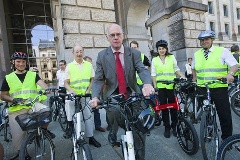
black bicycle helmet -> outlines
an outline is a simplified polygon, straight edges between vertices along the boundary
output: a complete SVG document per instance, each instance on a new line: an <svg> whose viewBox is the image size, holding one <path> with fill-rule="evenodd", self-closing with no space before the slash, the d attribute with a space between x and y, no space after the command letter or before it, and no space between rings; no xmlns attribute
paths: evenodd
<svg viewBox="0 0 240 160"><path fill-rule="evenodd" d="M215 32L210 30L206 30L204 31L203 31L199 34L198 39L201 40L206 38L210 38L214 39L215 37Z"/></svg>
<svg viewBox="0 0 240 160"><path fill-rule="evenodd" d="M159 40L156 44L156 48L161 47L167 47L168 45L167 41L165 40Z"/></svg>
<svg viewBox="0 0 240 160"><path fill-rule="evenodd" d="M155 124L155 112L152 108L148 107L146 108L145 109L141 111L139 115L134 118L136 118L135 127L140 131L145 134L146 133L150 130L154 128Z"/></svg>
<svg viewBox="0 0 240 160"><path fill-rule="evenodd" d="M28 56L26 53L20 52L16 52L12 55L11 59L13 60L20 59L27 60Z"/></svg>

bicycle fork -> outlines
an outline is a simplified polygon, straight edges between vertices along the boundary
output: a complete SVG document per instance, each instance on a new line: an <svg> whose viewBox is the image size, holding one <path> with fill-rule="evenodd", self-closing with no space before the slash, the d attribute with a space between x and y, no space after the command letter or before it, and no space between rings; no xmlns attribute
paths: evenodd
<svg viewBox="0 0 240 160"><path fill-rule="evenodd" d="M121 135L122 147L123 147L124 159L127 160L135 160L134 146L133 137L132 131L126 131L126 135Z"/></svg>

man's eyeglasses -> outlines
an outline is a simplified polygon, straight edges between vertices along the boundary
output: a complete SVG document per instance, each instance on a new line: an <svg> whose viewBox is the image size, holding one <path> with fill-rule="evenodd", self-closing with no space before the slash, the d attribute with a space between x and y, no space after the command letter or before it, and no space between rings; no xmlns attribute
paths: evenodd
<svg viewBox="0 0 240 160"><path fill-rule="evenodd" d="M114 38L116 37L114 36L119 37L123 34L121 33L114 33L116 34L113 33L108 35L110 36L109 37Z"/></svg>
<svg viewBox="0 0 240 160"><path fill-rule="evenodd" d="M65 64L59 64L59 66L63 66Z"/></svg>

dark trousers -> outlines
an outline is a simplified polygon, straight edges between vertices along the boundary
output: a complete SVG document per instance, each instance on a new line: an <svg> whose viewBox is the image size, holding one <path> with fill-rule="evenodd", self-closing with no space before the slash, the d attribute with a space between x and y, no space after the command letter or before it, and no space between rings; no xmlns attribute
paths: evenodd
<svg viewBox="0 0 240 160"><path fill-rule="evenodd" d="M112 134L117 134L119 126L125 129L125 123L124 119L118 110L113 108L109 108L111 109L107 109L106 111L108 122L111 127L109 134L114 133ZM145 146L146 134L144 134L141 132L133 128L133 134L134 144L136 156L136 160L145 160ZM141 108L141 107L138 106L141 104L137 103L130 107L134 110L132 110L133 114L138 113ZM115 106L118 107L120 106Z"/></svg>
<svg viewBox="0 0 240 160"><path fill-rule="evenodd" d="M222 134L221 138L223 139L223 140L232 135L233 128L232 121L231 111L230 106L228 94L227 87L222 87L224 88L218 88L210 89L212 101L215 103L216 108L220 123ZM205 88L201 88L205 91L207 90Z"/></svg>
<svg viewBox="0 0 240 160"><path fill-rule="evenodd" d="M96 109L92 112L94 112L94 119L95 129L97 129L101 127L101 122L99 110L100 109Z"/></svg>
<svg viewBox="0 0 240 160"><path fill-rule="evenodd" d="M171 129L169 128L173 127L172 128L176 127L177 121L177 110L173 108L169 109L166 109L162 110L162 117L165 128ZM158 96L160 103L161 104L174 103L175 101L174 96L175 98L173 89L160 88L158 92ZM170 123L169 112L170 110L171 120L171 126Z"/></svg>

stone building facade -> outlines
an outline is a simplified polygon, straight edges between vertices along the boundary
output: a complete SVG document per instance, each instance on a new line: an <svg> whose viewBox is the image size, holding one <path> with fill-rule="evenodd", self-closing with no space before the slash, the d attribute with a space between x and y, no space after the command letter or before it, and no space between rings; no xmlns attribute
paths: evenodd
<svg viewBox="0 0 240 160"><path fill-rule="evenodd" d="M229 10L229 17L235 17L230 20L226 17L223 19L229 23L229 27L236 27L240 24L237 18L237 13L231 14L230 9L236 10L240 4L240 0L225 0L221 1L215 0L33 0L0 0L0 79L2 79L6 73L10 71L9 63L11 52L17 44L9 45L10 40L13 39L9 31L11 27L8 22L11 21L12 10L11 9L15 4L21 6L23 14L17 13L24 16L27 12L30 16L23 19L25 25L25 33L30 29L37 24L45 24L53 28L54 32L54 39L56 47L56 51L58 60L64 59L68 62L73 61L72 52L72 48L75 44L79 44L83 46L85 50L84 54L90 56L95 62L98 52L110 45L106 38L106 28L111 23L119 23L123 28L125 39L123 44L128 45L131 40L137 40L140 46L140 50L150 57L149 50L155 49L154 44L160 39L166 39L169 43L169 48L172 53L176 55L181 70L185 64L188 57L192 57L193 53L200 47L197 37L201 30L210 29L209 22L215 21L216 31L218 35L216 41L217 45L230 46L230 44L237 43L239 31L233 33L229 31L226 37L224 25L221 18L223 11L222 5L226 5ZM215 14L207 14L209 2L212 2L215 9ZM30 53L32 50L27 47L22 49ZM25 37L27 42L30 35L26 34ZM44 9L36 8L43 4ZM43 10L44 14L39 13ZM28 46L30 42L25 44ZM31 19L34 15L36 17Z"/></svg>

